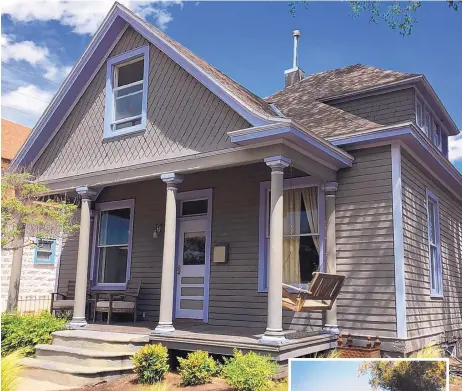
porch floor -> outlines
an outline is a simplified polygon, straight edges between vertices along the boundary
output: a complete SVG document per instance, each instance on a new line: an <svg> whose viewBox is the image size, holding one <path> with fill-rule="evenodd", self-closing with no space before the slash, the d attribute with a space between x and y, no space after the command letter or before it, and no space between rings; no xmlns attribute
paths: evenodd
<svg viewBox="0 0 462 391"><path fill-rule="evenodd" d="M213 354L226 355L232 355L233 349L237 348L243 351L254 351L262 354L269 355L279 362L284 362L291 358L299 357L335 348L337 336L330 334L321 334L317 332L304 332L288 330L286 334L287 341L279 345L262 344L259 340L262 334L248 328L220 326L214 326L189 320L185 321L178 320L174 322L175 332L166 334L153 334L152 330L156 327L155 323L146 322L132 323L117 323L109 325L97 323L90 323L87 330L148 335L151 342L159 342L173 350L186 351L205 350Z"/></svg>

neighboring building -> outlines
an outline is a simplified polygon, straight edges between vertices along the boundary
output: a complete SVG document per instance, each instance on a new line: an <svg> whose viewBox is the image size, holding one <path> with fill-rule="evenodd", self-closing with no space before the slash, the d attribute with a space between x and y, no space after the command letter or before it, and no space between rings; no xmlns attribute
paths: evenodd
<svg viewBox="0 0 462 391"><path fill-rule="evenodd" d="M21 278L18 307L22 311L32 311L39 308L48 308L49 304L50 293L54 291L56 282L57 264L57 255L59 255L59 246L56 239L44 241L42 248L31 245L24 248L21 274ZM6 169L29 135L31 129L7 120L1 118L1 149L2 171ZM8 292L11 269L12 255L12 251L2 250L1 259L1 311L5 310ZM26 234L26 242L34 243L35 240L28 231Z"/></svg>
<svg viewBox="0 0 462 391"><path fill-rule="evenodd" d="M24 126L2 118L1 121L1 169L2 171L7 168L10 163L29 135L31 130L30 128Z"/></svg>
<svg viewBox="0 0 462 391"><path fill-rule="evenodd" d="M286 88L263 100L122 6L116 3L13 163L15 167L32 165L35 174L56 194L81 195L81 232L64 240L58 289L65 293L69 280L76 280L76 269L85 274L87 263L94 290L124 290L128 279L143 280L138 308L139 318L158 323L154 333L173 331L172 319L192 318L215 330L214 346L227 343L242 330L264 334L261 343L287 343L291 330L318 332L337 328L358 338L379 335L384 350L401 354L420 348L432 341L455 343L462 338L462 176L447 159L448 136L459 134L457 127L424 76L355 65L306 77L296 64L286 72ZM309 283L314 269L347 276L336 306L325 314L292 312L281 307L281 282ZM73 325L84 324L82 307L75 307ZM284 227L284 241L278 229L270 234L269 226ZM188 350L185 337L174 346ZM282 207L271 214L272 200ZM314 351L298 349L296 355Z"/></svg>

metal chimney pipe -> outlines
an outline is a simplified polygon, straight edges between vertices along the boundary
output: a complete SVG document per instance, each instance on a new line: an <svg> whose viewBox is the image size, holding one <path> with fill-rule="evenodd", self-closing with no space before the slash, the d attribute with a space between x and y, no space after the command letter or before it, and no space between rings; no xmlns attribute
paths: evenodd
<svg viewBox="0 0 462 391"><path fill-rule="evenodd" d="M293 68L298 68L298 42L300 35L300 31L298 30L294 30L292 36L293 34L294 42L293 63Z"/></svg>

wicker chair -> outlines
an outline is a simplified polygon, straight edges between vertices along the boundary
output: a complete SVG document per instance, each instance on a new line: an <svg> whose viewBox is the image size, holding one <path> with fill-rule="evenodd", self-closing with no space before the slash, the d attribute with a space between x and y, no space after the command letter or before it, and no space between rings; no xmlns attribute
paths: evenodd
<svg viewBox="0 0 462 391"><path fill-rule="evenodd" d="M51 293L51 299L50 312L53 313L53 311L73 311L74 307L75 292L76 284L76 280L68 280L68 283L66 293L62 293L56 292ZM87 286L87 305L89 300L91 302L91 291L92 281L88 279Z"/></svg>
<svg viewBox="0 0 462 391"><path fill-rule="evenodd" d="M96 320L96 313L108 313L107 324L110 324L112 313L126 313L133 314L134 322L135 324L137 320L137 304L142 284L142 281L130 280L127 283L125 293L98 293L96 297L96 304L94 308L93 320ZM100 295L105 297L100 300Z"/></svg>

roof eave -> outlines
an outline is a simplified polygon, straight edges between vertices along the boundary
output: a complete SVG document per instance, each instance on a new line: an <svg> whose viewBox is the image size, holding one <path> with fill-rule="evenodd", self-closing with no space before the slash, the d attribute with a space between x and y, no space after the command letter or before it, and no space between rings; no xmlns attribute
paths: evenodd
<svg viewBox="0 0 462 391"><path fill-rule="evenodd" d="M442 183L458 198L462 201L462 175L441 153L428 139L412 122L407 122L399 125L382 128L377 129L343 137L338 137L330 139L332 144L339 147L362 147L366 148L382 143L386 143L400 142L417 157L419 161L436 179Z"/></svg>
<svg viewBox="0 0 462 391"><path fill-rule="evenodd" d="M341 168L351 167L354 159L351 155L339 148L334 146L324 139L312 133L305 130L298 124L294 121L289 121L263 126L228 132L232 142L238 145L252 145L279 140L287 140L303 148L308 153L318 158L337 170Z"/></svg>

